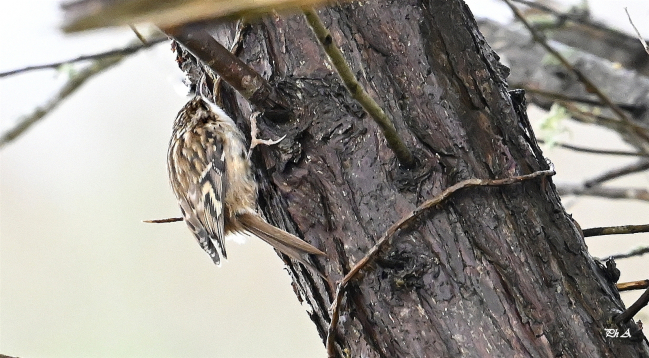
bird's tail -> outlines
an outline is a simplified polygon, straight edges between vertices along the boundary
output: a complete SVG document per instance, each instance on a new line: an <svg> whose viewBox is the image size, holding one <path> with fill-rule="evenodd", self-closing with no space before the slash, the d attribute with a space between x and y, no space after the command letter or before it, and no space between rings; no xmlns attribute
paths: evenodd
<svg viewBox="0 0 649 358"><path fill-rule="evenodd" d="M259 215L252 213L244 213L237 216L237 220L245 231L250 233L262 239L279 251L300 262L313 270L318 274L323 275L308 261L308 254L321 255L325 255L325 253L295 236L271 225L264 221Z"/></svg>

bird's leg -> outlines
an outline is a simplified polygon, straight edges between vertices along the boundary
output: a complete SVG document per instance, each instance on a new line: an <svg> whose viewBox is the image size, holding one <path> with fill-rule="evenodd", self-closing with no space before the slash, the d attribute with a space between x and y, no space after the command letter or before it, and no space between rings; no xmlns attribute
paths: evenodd
<svg viewBox="0 0 649 358"><path fill-rule="evenodd" d="M258 131L257 122L257 118L260 114L260 112L254 112L250 118L251 138L251 142L248 154L248 158L250 158L252 151L256 146L260 144L269 145L274 145L282 141L286 136L285 135L276 140L265 139L267 140L257 138Z"/></svg>

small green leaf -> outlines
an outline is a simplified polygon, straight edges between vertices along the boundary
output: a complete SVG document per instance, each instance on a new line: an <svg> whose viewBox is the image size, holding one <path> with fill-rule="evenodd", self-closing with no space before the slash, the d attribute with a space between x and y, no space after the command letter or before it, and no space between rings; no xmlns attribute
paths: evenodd
<svg viewBox="0 0 649 358"><path fill-rule="evenodd" d="M539 126L539 135L545 142L548 147L553 147L558 140L559 137L565 133L571 133L564 124L564 120L570 117L568 111L562 106L556 103L554 103L547 115L542 120Z"/></svg>

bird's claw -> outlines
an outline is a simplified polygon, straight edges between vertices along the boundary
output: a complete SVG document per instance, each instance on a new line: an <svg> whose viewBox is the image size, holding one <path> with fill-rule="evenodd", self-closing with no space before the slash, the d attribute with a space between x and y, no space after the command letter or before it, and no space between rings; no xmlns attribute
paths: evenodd
<svg viewBox="0 0 649 358"><path fill-rule="evenodd" d="M276 140L266 139L261 139L257 138L258 131L257 122L257 117L262 113L258 112L254 112L250 117L251 137L251 142L248 154L249 159L253 150L258 144L268 145L268 146L277 144L283 140L287 136L285 135L280 138Z"/></svg>

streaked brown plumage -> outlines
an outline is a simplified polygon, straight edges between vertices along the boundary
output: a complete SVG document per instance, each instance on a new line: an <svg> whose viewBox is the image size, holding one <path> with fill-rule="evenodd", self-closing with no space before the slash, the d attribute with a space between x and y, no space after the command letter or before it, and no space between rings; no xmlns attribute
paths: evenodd
<svg viewBox="0 0 649 358"><path fill-rule="evenodd" d="M174 123L173 132L168 151L168 171L171 185L178 200L185 221L202 247L216 264L220 264L220 256L227 257L224 242L225 235L236 232L253 235L259 237L280 251L315 270L308 260L308 254L325 255L321 251L298 238L265 222L256 212L257 202L257 185L252 171L244 136L229 116L218 107L210 103L200 96L196 96L187 103L179 113Z"/></svg>

